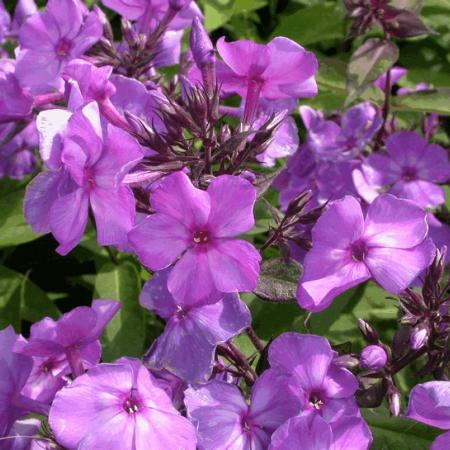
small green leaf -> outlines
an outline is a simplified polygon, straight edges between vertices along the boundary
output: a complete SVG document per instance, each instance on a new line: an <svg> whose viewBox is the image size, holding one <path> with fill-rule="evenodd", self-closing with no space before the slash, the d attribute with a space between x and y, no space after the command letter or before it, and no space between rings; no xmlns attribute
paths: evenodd
<svg viewBox="0 0 450 450"><path fill-rule="evenodd" d="M277 303L288 303L295 302L297 286L301 273L301 265L291 259L288 266L282 258L275 258L263 262L261 266L261 271L257 286L254 292L257 296L265 300Z"/></svg>
<svg viewBox="0 0 450 450"><path fill-rule="evenodd" d="M205 26L208 31L212 31L220 27L226 23L233 16L235 9L235 0L207 0L204 2Z"/></svg>
<svg viewBox="0 0 450 450"><path fill-rule="evenodd" d="M103 345L103 359L106 361L111 361L121 356L129 356L133 357L142 356L144 349L145 333L144 312L139 303L139 296L141 288L140 276L134 264L129 261L123 261L119 266L109 262L103 265L98 273L95 284L94 297L116 300L120 300L121 308L117 314L106 329L102 339Z"/></svg>
<svg viewBox="0 0 450 450"><path fill-rule="evenodd" d="M31 241L38 238L40 236L35 234L25 220L23 212L23 201L25 194L25 188L20 184L9 185L9 189L5 192L4 185L1 190L0 203L0 211L2 212L0 216L0 247L16 245Z"/></svg>

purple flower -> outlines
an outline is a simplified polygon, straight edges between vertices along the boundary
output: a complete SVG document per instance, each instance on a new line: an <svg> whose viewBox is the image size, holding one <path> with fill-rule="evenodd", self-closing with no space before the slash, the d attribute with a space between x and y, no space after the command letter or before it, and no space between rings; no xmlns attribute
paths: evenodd
<svg viewBox="0 0 450 450"><path fill-rule="evenodd" d="M369 448L372 442L372 438L370 430L365 421L357 417L351 417L345 418L335 423L329 424L319 415L305 415L291 418L276 430L272 437L271 444L268 450L288 450L299 448L303 450L320 450L324 449L341 450L365 450Z"/></svg>
<svg viewBox="0 0 450 450"><path fill-rule="evenodd" d="M190 25L194 17L198 16L202 18L202 14L195 1L183 1L184 5L179 11L179 6L174 3L181 3L168 0L102 0L103 4L115 11L127 19L137 21L137 28L139 32L149 32L155 29L171 8L175 17L170 21L169 29L174 30L182 30Z"/></svg>
<svg viewBox="0 0 450 450"><path fill-rule="evenodd" d="M27 356L19 354L13 352L13 348L18 338L11 326L0 331L0 436L7 436L15 421L31 412L35 412L39 414L46 414L49 407L24 396L21 392L26 383L32 368L32 359Z"/></svg>
<svg viewBox="0 0 450 450"><path fill-rule="evenodd" d="M300 400L300 414L305 415L319 415L328 423L334 422L347 415L359 415L359 411L356 405L354 394L358 386L358 382L354 375L346 369L338 366L333 363L336 354L326 339L322 337L313 335L305 335L289 332L284 333L273 341L269 348L269 362L271 367L290 376L289 382L292 394L297 396Z"/></svg>
<svg viewBox="0 0 450 450"><path fill-rule="evenodd" d="M146 363L153 369L158 370L165 369L191 384L199 383L207 381L211 375L213 366L215 349L218 344L229 340L250 326L251 318L248 308L239 298L237 294L227 294L202 301L176 301L166 288L170 270L165 270L155 274L145 285L140 297L140 302L143 307L153 311L167 321L164 332L153 344L146 358Z"/></svg>
<svg viewBox="0 0 450 450"><path fill-rule="evenodd" d="M217 41L217 50L224 61L231 71L229 75L225 75L220 81L224 83L225 88L234 91L243 97L248 97L250 88L253 93L257 92L259 97L269 100L274 100L305 97L311 97L317 94L317 86L314 76L318 68L318 62L313 53L307 51L297 43L285 37L276 37L267 44L260 44L247 40L241 40L227 43L223 37Z"/></svg>
<svg viewBox="0 0 450 450"><path fill-rule="evenodd" d="M199 450L214 450L219 448L223 449L262 450L267 448L273 431L290 417L294 416L299 410L299 401L290 391L287 383L289 375L283 374L275 370L267 370L258 379L252 389L249 405L237 386L219 381L212 381L202 386L192 387L185 391L185 400L188 416L197 428L199 442L198 446Z"/></svg>
<svg viewBox="0 0 450 450"><path fill-rule="evenodd" d="M11 25L12 31L13 29L16 33L28 17L36 13L38 9L34 0L19 0L15 8L13 20Z"/></svg>
<svg viewBox="0 0 450 450"><path fill-rule="evenodd" d="M431 264L435 253L435 247L431 239L427 238L428 230L425 212L413 202L399 199L389 194L384 194L377 198L369 207L365 219L360 205L355 198L348 196L332 203L319 219L312 230L313 249L305 257L304 272L297 289L297 298L300 305L307 310L316 312L327 308L337 295L373 277L386 290L393 293L399 293L410 285L420 272Z"/></svg>
<svg viewBox="0 0 450 450"><path fill-rule="evenodd" d="M79 3L75 0L49 0L46 11L37 13L28 18L20 30L20 40L21 50L18 57L16 74L22 86L29 87L36 93L45 92L52 88L59 88L61 83L60 75L63 68L69 61L82 55L99 40L103 32L102 24L96 12L91 12L85 18Z"/></svg>
<svg viewBox="0 0 450 450"><path fill-rule="evenodd" d="M0 124L11 121L22 119L30 115L33 103L33 97L21 87L14 73L15 69L15 61L6 58L2 59L0 57Z"/></svg>
<svg viewBox="0 0 450 450"><path fill-rule="evenodd" d="M67 254L78 244L84 233L87 223L89 206L91 207L96 224L98 242L102 245L115 245L122 249L128 247L127 234L134 224L135 212L135 201L131 190L121 183L125 175L142 157L140 147L135 140L122 130L109 124L106 128L106 132L102 129L97 103L92 102L73 114L56 110L43 112L38 118L38 129L41 135L41 155L49 170L37 176L28 187L25 202L25 216L36 232L41 233L51 232L60 244L57 250L60 254Z"/></svg>
<svg viewBox="0 0 450 450"><path fill-rule="evenodd" d="M58 442L69 450L82 449L105 449L114 450L151 448L157 450L179 449L192 450L196 449L196 440L195 429L187 419L181 416L173 406L169 397L145 367L138 360L129 360L127 364L123 360L119 364L100 364L75 380L71 385L64 388L57 394L50 410L49 422Z"/></svg>
<svg viewBox="0 0 450 450"><path fill-rule="evenodd" d="M342 117L340 122L340 126L335 122L331 120L325 120L322 114L307 106L300 106L300 113L308 133L307 142L309 147L314 153L317 159L326 161L347 160L359 155L360 151L366 147L379 129L382 122L381 117L377 109L367 102L355 106L345 112Z"/></svg>
<svg viewBox="0 0 450 450"><path fill-rule="evenodd" d="M33 121L22 131L15 136L0 148L0 178L5 177L9 177L13 179L21 179L30 173L33 172L36 166L36 161L33 150L37 147L38 142L35 122ZM11 123L12 124L0 125L0 142L14 129L15 125Z"/></svg>
<svg viewBox="0 0 450 450"><path fill-rule="evenodd" d="M197 300L205 299L216 292L229 292L250 291L255 288L259 273L260 256L256 249L246 241L232 238L250 229L254 225L253 208L256 197L256 190L248 181L240 177L222 175L213 180L206 191L195 188L186 174L182 172L176 172L163 179L151 197L151 203L156 213L146 218L129 233L129 239L142 263L154 271L161 270L176 262L169 276L167 285L169 291L177 301L187 299Z"/></svg>
<svg viewBox="0 0 450 450"><path fill-rule="evenodd" d="M401 67L395 66L390 69L390 81L391 87L395 85L402 78L408 73L407 69ZM373 82L374 85L384 92L386 86L387 76L387 72L383 74L378 78L378 79Z"/></svg>
<svg viewBox="0 0 450 450"><path fill-rule="evenodd" d="M428 212L427 215L427 222L429 226L429 235L432 240L437 248L441 248L445 245L449 250L450 246L450 227L446 224L438 220L432 213ZM450 261L450 253L448 250L445 256L445 264L448 264Z"/></svg>
<svg viewBox="0 0 450 450"><path fill-rule="evenodd" d="M380 191L385 192L387 188L391 193L401 198L412 200L422 207L433 208L445 202L445 193L438 183L445 183L450 177L450 164L445 149L436 144L430 144L422 137L414 132L406 131L401 131L390 136L386 142L387 154L377 152L370 155L362 166L361 170L356 170L353 175L356 188L361 196L370 203L378 196Z"/></svg>
<svg viewBox="0 0 450 450"><path fill-rule="evenodd" d="M387 362L387 354L385 350L381 347L377 345L369 345L362 350L360 357L360 367L371 370L379 370L385 366Z"/></svg>
<svg viewBox="0 0 450 450"><path fill-rule="evenodd" d="M445 430L450 430L450 381L432 381L417 385L411 390L409 404L405 416L411 419ZM431 447L431 450L444 450L449 448L450 442L450 431L449 431L436 438Z"/></svg>
<svg viewBox="0 0 450 450"><path fill-rule="evenodd" d="M20 354L46 359L40 365L40 370L48 373L54 371L59 375L68 373L65 369L69 366L73 376L77 376L83 373L85 366L92 366L99 361L101 353L100 337L104 329L120 308L120 303L112 300L94 300L91 307L80 306L65 314L56 322L48 317L43 319L32 326L30 337L27 343L19 342L15 349ZM47 378L48 382L53 382Z"/></svg>

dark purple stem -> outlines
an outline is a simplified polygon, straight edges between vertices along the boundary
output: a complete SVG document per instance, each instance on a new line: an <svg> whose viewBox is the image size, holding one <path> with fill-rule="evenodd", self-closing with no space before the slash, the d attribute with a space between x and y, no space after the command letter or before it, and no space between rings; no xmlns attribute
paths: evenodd
<svg viewBox="0 0 450 450"><path fill-rule="evenodd" d="M246 331L247 334L249 338L252 342L256 349L261 353L262 353L264 349L264 345L263 344L257 335L255 331L252 327L249 327Z"/></svg>

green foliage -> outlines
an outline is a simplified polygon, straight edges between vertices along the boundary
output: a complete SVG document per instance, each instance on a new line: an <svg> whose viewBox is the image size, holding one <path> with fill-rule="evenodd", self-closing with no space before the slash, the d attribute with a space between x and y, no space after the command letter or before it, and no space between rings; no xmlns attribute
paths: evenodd
<svg viewBox="0 0 450 450"><path fill-rule="evenodd" d="M374 441L371 450L421 450L428 449L435 438L444 431L407 419L395 417L390 417L387 412L381 408L375 410L363 410L363 416L369 425L373 435Z"/></svg>
<svg viewBox="0 0 450 450"><path fill-rule="evenodd" d="M26 223L23 212L23 201L25 193L25 183L13 181L5 179L0 181L0 247L5 247L20 244L31 241L39 237L32 231L30 226Z"/></svg>
<svg viewBox="0 0 450 450"><path fill-rule="evenodd" d="M121 304L121 308L115 317L111 322L106 329L102 339L103 349L103 359L106 361L111 361L121 356L142 356L144 349L144 334L145 330L144 315L144 310L139 304L139 296L141 289L141 282L139 274L136 267L132 262L125 260L118 265L108 262L101 267L96 277L95 284L94 298L103 298L119 300Z"/></svg>

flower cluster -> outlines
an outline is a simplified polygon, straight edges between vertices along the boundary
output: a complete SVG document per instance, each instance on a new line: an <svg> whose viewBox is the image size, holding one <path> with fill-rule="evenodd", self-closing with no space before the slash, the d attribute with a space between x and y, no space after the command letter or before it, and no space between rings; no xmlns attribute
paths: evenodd
<svg viewBox="0 0 450 450"><path fill-rule="evenodd" d="M164 330L152 338L145 354L109 359L103 354L101 338L121 314L130 314L123 298L95 299L90 306L77 306L57 319L43 317L21 336L11 326L0 331L0 447L10 448L121 449L202 450L369 449L374 439L360 407L374 407L387 398L392 415L400 415L400 393L394 377L398 371L427 354L428 361L419 373L437 378L413 388L405 416L449 431L450 427L448 372L450 328L448 285L442 282L450 236L443 184L450 179L448 152L434 140L440 122L437 114L424 114L422 129L405 129L389 109L392 86L407 72L394 66L372 78L370 88L385 96L384 106L364 100L331 114L300 103L317 95L319 63L315 55L287 37L276 37L266 44L220 37L214 45L203 24L203 13L193 0L104 0L90 10L81 0L50 0L42 11L31 1L20 0L12 19L0 0L0 42L16 46L14 56L0 49L0 177L29 178L24 200L24 215L35 234L50 234L57 243L56 252L65 257L84 241L86 230L94 230L98 247L118 267L124 260L143 275L139 303ZM390 346L367 321L358 322L367 345L358 354L331 344L327 338L308 331L309 315L327 309L339 295L369 280L400 299L400 326ZM301 274L294 282L276 279L282 293L278 299L276 286L261 297L281 302L288 296L307 316L303 327L261 340L252 326L252 304L244 293L260 293L267 284L267 261L281 254L279 271L300 262ZM343 2L354 21L351 34L362 34L374 25L384 30L386 39L424 34L429 30L413 13L373 0ZM258 208L270 214L271 226L257 232ZM450 432L436 439L433 449L450 447ZM120 34L111 24L105 11L121 16ZM246 334L255 351L244 351L238 340ZM183 36L189 32L189 50L182 52ZM266 199L278 190L280 206ZM160 69L177 65L177 74ZM428 85L419 85L414 92L428 89ZM399 89L396 96L410 95Z"/></svg>

